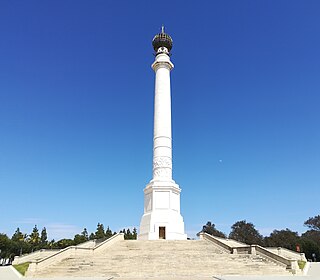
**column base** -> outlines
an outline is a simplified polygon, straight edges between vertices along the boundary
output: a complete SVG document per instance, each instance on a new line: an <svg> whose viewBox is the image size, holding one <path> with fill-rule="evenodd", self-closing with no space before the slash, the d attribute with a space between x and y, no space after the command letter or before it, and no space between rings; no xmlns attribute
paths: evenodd
<svg viewBox="0 0 320 280"><path fill-rule="evenodd" d="M187 236L184 232L184 223L183 218L180 213L180 194L181 190L178 185L171 181L166 182L160 181L151 181L147 186L144 191L145 205L144 210L144 214L141 219L139 235L138 236L138 240L157 240L161 239L174 240L186 240Z"/></svg>

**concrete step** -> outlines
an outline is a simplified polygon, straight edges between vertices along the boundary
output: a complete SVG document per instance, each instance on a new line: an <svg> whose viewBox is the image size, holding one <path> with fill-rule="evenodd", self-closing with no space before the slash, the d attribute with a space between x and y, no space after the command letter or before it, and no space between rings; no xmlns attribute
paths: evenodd
<svg viewBox="0 0 320 280"><path fill-rule="evenodd" d="M215 275L289 275L289 273L282 267L261 257L247 254L234 255L226 253L211 243L205 240L189 241L141 241L131 240L129 241L120 241L112 246L90 256L81 255L74 257L70 257L43 270L36 273L36 277L61 277L65 276L80 277L92 276L99 277L129 277L133 278L162 277L172 278L172 276L185 277L195 276L208 277Z"/></svg>

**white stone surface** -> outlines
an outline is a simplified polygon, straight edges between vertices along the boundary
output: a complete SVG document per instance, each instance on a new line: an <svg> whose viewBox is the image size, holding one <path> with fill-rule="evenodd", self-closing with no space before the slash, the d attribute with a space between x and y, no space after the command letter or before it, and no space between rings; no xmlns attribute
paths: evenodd
<svg viewBox="0 0 320 280"><path fill-rule="evenodd" d="M39 260L55 254L61 250L52 250L48 249L48 250L43 249L38 251L37 251L21 256L15 256L13 263L15 265L27 262L31 262Z"/></svg>
<svg viewBox="0 0 320 280"><path fill-rule="evenodd" d="M144 213L141 219L140 228L138 239L143 240L155 240L159 239L159 227L165 227L165 239L172 240L186 240L187 236L184 232L184 224L183 219L180 213L180 194L181 190L172 178L172 149L171 126L171 100L170 77L170 72L174 67L168 54L164 53L158 53L152 66L155 73L155 88L154 111L154 127L153 150L153 178L144 190Z"/></svg>
<svg viewBox="0 0 320 280"><path fill-rule="evenodd" d="M181 240L177 241L167 240L144 241L134 240L121 240L102 250L101 251L90 255L86 254L82 250L60 261L52 264L42 269L36 270L32 277L51 279L56 279L59 277L65 277L62 279L80 279L80 277L90 277L97 280L99 276L104 279L123 280L135 279L134 280L197 280L201 277L207 277L212 280L214 276L219 276L224 275L218 279L225 279L225 275L280 275L283 277L290 274L285 267L269 261L257 255L243 254L234 255L230 253L226 253L213 243L205 240ZM296 280L296 276L292 276Z"/></svg>

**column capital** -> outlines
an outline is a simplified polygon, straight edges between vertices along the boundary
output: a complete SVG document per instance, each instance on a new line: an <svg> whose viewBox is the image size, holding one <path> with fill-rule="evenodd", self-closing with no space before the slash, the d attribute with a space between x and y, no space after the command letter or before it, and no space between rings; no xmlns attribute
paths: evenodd
<svg viewBox="0 0 320 280"><path fill-rule="evenodd" d="M154 62L151 66L154 71L162 67L166 68L171 71L174 67L173 63L170 61L170 57L168 55L164 54L161 54L157 55Z"/></svg>

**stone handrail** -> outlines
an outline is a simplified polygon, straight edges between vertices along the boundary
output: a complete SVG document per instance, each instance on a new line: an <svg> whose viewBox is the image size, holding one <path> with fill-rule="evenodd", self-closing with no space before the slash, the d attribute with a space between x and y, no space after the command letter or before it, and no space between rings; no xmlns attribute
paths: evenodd
<svg viewBox="0 0 320 280"><path fill-rule="evenodd" d="M124 234L122 233L118 233L100 244L93 248L75 246L71 246L61 250L58 252L52 255L37 261L31 263L27 271L26 276L32 276L33 273L37 271L49 266L54 263L61 261L66 258L73 256L75 256L81 252L81 254L90 255L102 250L103 249L117 242L117 241L124 240Z"/></svg>
<svg viewBox="0 0 320 280"><path fill-rule="evenodd" d="M237 247L232 247L232 253L235 254L250 254L251 252L251 246L247 246L249 245L245 246Z"/></svg>
<svg viewBox="0 0 320 280"><path fill-rule="evenodd" d="M59 262L60 261L66 258L73 256L77 254L77 251L88 252L90 253L92 250L92 248L83 248L74 246L70 246L52 255L37 261L31 263L26 273L27 277L31 275L36 271L49 266L53 263Z"/></svg>
<svg viewBox="0 0 320 280"><path fill-rule="evenodd" d="M20 256L15 256L15 258L13 262L14 265L22 263L29 262L39 259L43 259L43 255L50 255L55 254L55 253L60 251L60 249L41 249L31 253L22 255Z"/></svg>
<svg viewBox="0 0 320 280"><path fill-rule="evenodd" d="M77 247L86 248L91 248L95 247L96 241L96 239L92 240L90 240L80 244L76 245Z"/></svg>
<svg viewBox="0 0 320 280"><path fill-rule="evenodd" d="M114 235L106 240L100 243L92 249L94 253L99 252L103 249L107 248L108 247L121 240L124 240L124 233L119 233L115 235Z"/></svg>
<svg viewBox="0 0 320 280"><path fill-rule="evenodd" d="M226 252L231 253L232 253L233 249L233 248L222 242L212 236L212 235L202 232L199 234L200 238L200 239L207 240L213 243L219 247L221 249Z"/></svg>
<svg viewBox="0 0 320 280"><path fill-rule="evenodd" d="M200 239L208 240L218 246L223 250L230 253L235 254L248 253L254 255L259 255L271 261L276 263L281 266L285 267L286 269L291 271L294 275L295 274L301 271L298 265L298 264L297 260L289 259L285 257L275 253L261 246L257 245L253 245L241 246L233 247L226 244L221 241L213 236L203 232L201 233L200 234Z"/></svg>
<svg viewBox="0 0 320 280"><path fill-rule="evenodd" d="M304 253L301 253L297 252L281 247L267 247L265 248L279 255L281 255L291 259L306 261L308 261L307 260Z"/></svg>
<svg viewBox="0 0 320 280"><path fill-rule="evenodd" d="M276 254L261 246L257 245L251 245L251 252L254 250L256 254L266 258L270 260L271 261L278 263L280 265L285 266L287 270L289 270L294 274L295 274L300 270L298 265L297 260L292 260L284 257L280 255Z"/></svg>

